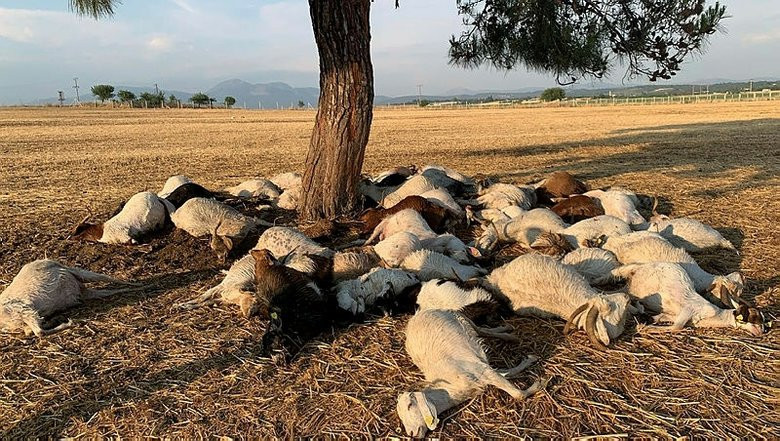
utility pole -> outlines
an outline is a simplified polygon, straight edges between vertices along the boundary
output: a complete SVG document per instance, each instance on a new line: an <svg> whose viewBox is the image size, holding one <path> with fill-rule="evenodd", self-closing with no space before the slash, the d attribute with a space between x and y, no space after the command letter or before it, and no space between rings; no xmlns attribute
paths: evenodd
<svg viewBox="0 0 780 441"><path fill-rule="evenodd" d="M155 94L158 95L159 95L159 90L158 85L159 84L155 83Z"/></svg>
<svg viewBox="0 0 780 441"><path fill-rule="evenodd" d="M65 99L64 96L64 92L62 91L58 91L58 96L59 106L62 107Z"/></svg>
<svg viewBox="0 0 780 441"><path fill-rule="evenodd" d="M73 80L74 80L74 84L73 88L75 89L76 97L75 103L78 105L80 105L79 87L78 82L78 77L74 77Z"/></svg>
<svg viewBox="0 0 780 441"><path fill-rule="evenodd" d="M416 87L417 87L418 95L418 106L422 105L421 104L422 88L423 85L421 84L417 84Z"/></svg>

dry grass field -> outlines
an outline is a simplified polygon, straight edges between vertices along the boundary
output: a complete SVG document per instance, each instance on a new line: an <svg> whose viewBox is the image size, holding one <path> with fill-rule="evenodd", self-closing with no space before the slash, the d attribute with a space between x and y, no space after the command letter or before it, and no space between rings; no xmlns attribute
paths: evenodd
<svg viewBox="0 0 780 441"><path fill-rule="evenodd" d="M264 322L243 319L235 308L220 306L184 312L173 307L219 282L221 276L206 243L176 233L149 249L78 243L66 240L69 230L90 211L103 216L136 191L159 188L169 175L184 173L211 189L236 184L244 178L301 169L313 119L313 112L71 109L0 109L0 286L5 286L26 262L46 256L113 275L146 282L154 288L85 305L67 313L78 326L44 339L0 334L0 439L96 436L151 437L236 437L332 435L363 438L402 435L395 409L397 393L419 386L423 379L403 350L405 317L379 317L325 334L284 367L258 357ZM776 102L558 109L461 110L377 110L364 169L371 173L393 165L440 163L469 174L486 172L511 182L529 182L555 170L571 170L595 186L618 185L662 198L661 212L697 218L718 228L741 250L739 255L723 251L696 256L706 270L722 273L740 269L749 279L744 296L775 316L780 312L780 105ZM732 330L694 330L666 333L632 325L608 353L597 352L581 333L564 339L561 320L511 319L523 343L490 345L493 366L511 366L527 354L537 354L541 361L517 382L526 385L538 377L551 378L544 391L521 403L493 389L447 413L435 437L562 437L598 435L780 438L780 338L777 331L758 338Z"/></svg>

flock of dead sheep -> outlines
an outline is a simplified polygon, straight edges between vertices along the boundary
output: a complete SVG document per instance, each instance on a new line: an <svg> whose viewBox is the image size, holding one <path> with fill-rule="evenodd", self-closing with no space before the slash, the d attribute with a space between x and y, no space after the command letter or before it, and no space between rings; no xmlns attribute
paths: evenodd
<svg viewBox="0 0 780 441"><path fill-rule="evenodd" d="M406 329L406 350L428 383L421 391L400 393L396 408L408 436L421 436L438 425L438 415L492 385L521 400L543 387L539 381L524 390L507 381L536 360L532 355L518 366L503 370L490 368L479 337L519 341L500 320L514 314L567 319L564 334L582 328L593 345L603 350L619 337L631 316L646 314L676 330L685 326L738 328L755 335L768 332L772 322L740 298L745 279L739 272L719 276L704 271L688 253L719 246L738 252L718 231L696 220L658 215L655 202L648 220L637 209L654 201L618 187L593 190L567 172L555 172L532 185L517 185L467 177L449 168L439 166L401 167L362 180L358 188L367 207L355 222L364 238L334 250L319 244L298 229L243 214L225 203L226 198L248 198L265 201L260 207L296 209L301 193L301 176L291 172L268 179L254 179L217 193L181 175L169 178L160 193L140 192L125 202L111 218L100 224L80 223L70 238L116 244L133 244L170 223L196 237L208 237L218 260L226 262L241 242L262 232L249 253L234 262L219 284L179 306L185 310L222 302L237 305L246 317L256 316L268 322L261 344L263 355L289 358L305 343L339 321L360 320L365 313L413 314ZM47 259L27 263L0 296L0 330L43 336L74 326L70 321L45 329L45 319L82 301L144 288L138 285ZM524 253L502 266L491 267L497 247L508 242L524 249ZM482 229L469 244L454 234L478 223ZM104 282L125 285L119 288L87 289L88 282ZM598 289L613 285L625 279L625 288L606 292Z"/></svg>

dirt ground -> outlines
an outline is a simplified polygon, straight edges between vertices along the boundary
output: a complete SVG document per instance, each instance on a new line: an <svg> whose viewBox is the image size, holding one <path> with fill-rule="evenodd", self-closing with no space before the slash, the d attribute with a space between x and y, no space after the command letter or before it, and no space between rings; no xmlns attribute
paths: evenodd
<svg viewBox="0 0 780 441"><path fill-rule="evenodd" d="M45 109L0 109L0 290L28 261L46 257L147 284L143 291L88 303L64 314L78 323L74 328L42 339L0 334L0 438L100 437L235 437L336 435L362 438L403 435L395 411L397 393L421 386L422 377L403 350L405 317L375 317L364 323L334 329L309 345L287 366L258 357L264 322L242 318L236 309L225 305L185 312L173 307L219 282L221 275L206 242L170 230L141 248L66 241L70 229L89 212L98 218L112 211L118 202L141 190L159 190L168 176L183 173L209 188L221 188L251 177L301 169L315 113L308 111ZM780 297L780 105L776 102L544 109L376 110L364 171L375 172L394 165L437 163L468 173L492 174L508 182L526 183L554 170L569 170L596 186L618 185L660 198L662 212L699 219L718 228L741 252L718 251L695 256L706 270L718 273L742 270L748 281L744 296L777 317ZM758 338L732 330L691 330L671 334L633 325L606 354L595 350L581 333L564 339L561 320L511 319L523 341L520 345L489 342L493 366L511 366L530 353L541 361L516 383L526 385L538 377L550 378L545 391L519 403L493 388L447 413L433 435L443 437L691 436L780 438L780 340L777 330Z"/></svg>

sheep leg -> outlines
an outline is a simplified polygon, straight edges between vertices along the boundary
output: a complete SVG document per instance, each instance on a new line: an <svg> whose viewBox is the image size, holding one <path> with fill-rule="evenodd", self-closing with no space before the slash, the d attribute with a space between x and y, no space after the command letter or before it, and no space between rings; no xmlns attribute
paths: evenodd
<svg viewBox="0 0 780 441"><path fill-rule="evenodd" d="M506 369L502 369L496 370L499 374L508 379L516 378L519 374L535 363L539 358L533 355L528 355L522 362L516 366L512 368Z"/></svg>
<svg viewBox="0 0 780 441"><path fill-rule="evenodd" d="M487 337L494 338L506 341L515 342L519 342L522 340L520 338L512 334L505 332L500 332L493 329L503 329L501 328L489 328L475 327L477 334L482 337Z"/></svg>
<svg viewBox="0 0 780 441"><path fill-rule="evenodd" d="M68 271L81 282L107 282L125 285L131 285L135 286L139 285L138 283L125 281L118 279L105 275L98 273L93 272L79 268L71 267L67 267Z"/></svg>
<svg viewBox="0 0 780 441"><path fill-rule="evenodd" d="M194 299L177 305L180 308L190 310L198 308L203 306L207 306L215 304L219 302L219 298L216 298L217 292L213 292L210 290Z"/></svg>
<svg viewBox="0 0 780 441"><path fill-rule="evenodd" d="M105 289L101 290L91 289L83 289L81 295L81 300L89 300L105 298L113 295L118 294L135 291L139 291L139 288L122 288L118 289Z"/></svg>
<svg viewBox="0 0 780 441"><path fill-rule="evenodd" d="M520 389L513 384L506 378L493 369L488 368L485 372L484 380L486 384L494 386L510 395L517 400L524 400L541 389L542 384L539 380L527 389Z"/></svg>
<svg viewBox="0 0 780 441"><path fill-rule="evenodd" d="M41 330L42 335L50 335L66 329L70 328L74 326L74 324L69 318L68 321L50 329Z"/></svg>

